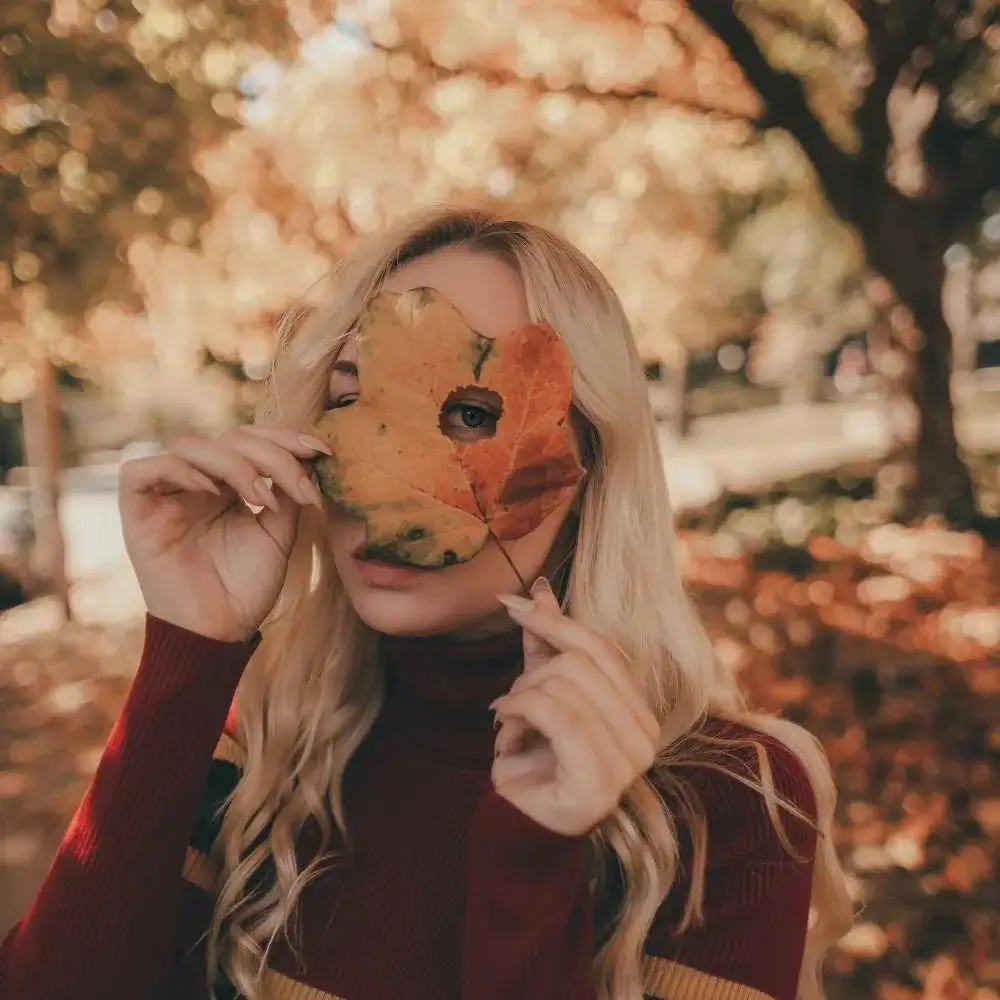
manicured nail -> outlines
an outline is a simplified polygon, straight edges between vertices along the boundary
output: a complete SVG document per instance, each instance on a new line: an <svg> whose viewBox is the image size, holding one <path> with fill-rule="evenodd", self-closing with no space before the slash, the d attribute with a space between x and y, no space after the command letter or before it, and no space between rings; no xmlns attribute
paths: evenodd
<svg viewBox="0 0 1000 1000"><path fill-rule="evenodd" d="M193 480L202 488L217 495L222 495L219 487L207 476L198 472L193 472Z"/></svg>
<svg viewBox="0 0 1000 1000"><path fill-rule="evenodd" d="M300 496L305 502L310 503L321 511L325 509L323 498L319 490L313 481L307 477L302 477L298 482Z"/></svg>
<svg viewBox="0 0 1000 1000"><path fill-rule="evenodd" d="M539 576L533 583L530 591L533 595L546 593L553 594L552 589L547 578L543 576Z"/></svg>
<svg viewBox="0 0 1000 1000"><path fill-rule="evenodd" d="M300 434L299 439L302 444L314 450L319 451L327 455L332 456L333 452L329 445L320 439L308 434Z"/></svg>
<svg viewBox="0 0 1000 1000"><path fill-rule="evenodd" d="M502 711L504 705L507 699L506 695L497 698L489 705L489 709L495 713Z"/></svg>
<svg viewBox="0 0 1000 1000"><path fill-rule="evenodd" d="M273 494L270 482L264 476L259 476L252 481L251 490L252 495L249 499L259 503L273 510L277 511L277 504L276 499Z"/></svg>
<svg viewBox="0 0 1000 1000"><path fill-rule="evenodd" d="M534 602L525 598L514 595L497 595L497 599L507 607L510 611L525 613L533 611L536 608Z"/></svg>

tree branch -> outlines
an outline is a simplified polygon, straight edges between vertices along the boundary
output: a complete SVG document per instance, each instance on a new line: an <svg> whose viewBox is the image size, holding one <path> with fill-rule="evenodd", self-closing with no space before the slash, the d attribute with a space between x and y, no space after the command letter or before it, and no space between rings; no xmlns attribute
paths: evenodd
<svg viewBox="0 0 1000 1000"><path fill-rule="evenodd" d="M879 5L869 0L861 5L869 35L869 48L876 70L875 79L867 89L862 103L856 114L856 121L862 141L862 155L866 171L883 172L892 137L887 107L890 94L900 75L912 58L914 52L927 38L937 18L937 0L903 0L888 12L879 9ZM896 33L891 30L889 21L902 16L905 9L911 11Z"/></svg>
<svg viewBox="0 0 1000 1000"><path fill-rule="evenodd" d="M745 116L735 111L699 100L696 96L665 88L657 89L646 87L626 92L618 91L602 94L578 83L556 89L545 86L535 79L520 76L512 71L499 67L484 67L473 65L455 68L440 65L420 42L411 41L389 46L365 39L374 50L390 55L407 55L423 70L432 73L438 79L448 79L466 76L473 76L497 87L514 84L532 88L538 95L553 94L566 95L581 101L617 104L646 99L654 99L664 101L677 108L729 120L744 121Z"/></svg>
<svg viewBox="0 0 1000 1000"><path fill-rule="evenodd" d="M856 162L833 141L809 106L801 80L793 74L777 70L771 66L752 33L736 13L733 0L689 0L689 7L726 45L734 59L764 102L771 118L796 139L812 163L828 199L842 218L854 220L857 214L853 179L856 169Z"/></svg>

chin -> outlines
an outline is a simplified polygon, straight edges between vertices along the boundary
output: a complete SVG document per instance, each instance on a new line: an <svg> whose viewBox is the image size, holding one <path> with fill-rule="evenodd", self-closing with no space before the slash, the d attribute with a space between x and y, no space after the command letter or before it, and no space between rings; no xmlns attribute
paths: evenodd
<svg viewBox="0 0 1000 1000"><path fill-rule="evenodd" d="M355 558L351 550L345 546L334 552L334 563L352 606L365 624L378 633L401 637L423 637L456 633L468 638L509 630L514 625L495 595L513 589L505 580L511 573L501 555L488 549L469 562L439 569L428 569L373 563Z"/></svg>

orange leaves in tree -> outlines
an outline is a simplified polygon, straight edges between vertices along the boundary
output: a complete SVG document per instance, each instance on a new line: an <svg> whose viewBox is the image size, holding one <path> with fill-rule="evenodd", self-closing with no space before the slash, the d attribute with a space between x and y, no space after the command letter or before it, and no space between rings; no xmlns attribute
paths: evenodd
<svg viewBox="0 0 1000 1000"><path fill-rule="evenodd" d="M352 405L329 410L318 423L314 433L329 443L334 453L316 466L325 495L367 523L366 544L369 556L426 567L438 567L472 559L492 535L500 541L526 536L573 494L583 474L569 417L572 395L572 364L562 343L548 324L531 324L490 340L472 331L455 308L436 290L419 288L400 294L382 292L373 299L359 324L358 398ZM462 426L469 414L475 427Z"/></svg>

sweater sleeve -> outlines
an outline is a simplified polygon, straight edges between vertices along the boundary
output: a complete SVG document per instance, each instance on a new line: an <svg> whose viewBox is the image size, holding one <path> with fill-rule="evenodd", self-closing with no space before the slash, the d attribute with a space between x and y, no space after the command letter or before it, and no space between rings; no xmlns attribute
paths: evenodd
<svg viewBox="0 0 1000 1000"><path fill-rule="evenodd" d="M28 911L0 947L0 1000L74 1000L99 997L103 1000L146 1000L167 974L188 842L215 749L241 675L257 643L233 644L205 638L148 615L141 662L121 713L113 728L95 776L66 833L52 865Z"/></svg>
<svg viewBox="0 0 1000 1000"><path fill-rule="evenodd" d="M593 905L583 866L585 838L565 837L545 829L497 794L489 785L480 799L470 828L467 852L467 895L463 951L463 1000L593 1000L592 970L595 946Z"/></svg>
<svg viewBox="0 0 1000 1000"><path fill-rule="evenodd" d="M645 995L658 1000L795 1000L805 944L817 834L813 825L779 808L778 813L795 855L782 844L760 793L719 772L691 768L681 776L701 801L707 824L709 848L704 887L703 920L682 929L682 918L690 884L690 843L682 833L682 872L657 916L646 944ZM815 818L815 800L808 776L793 753L770 739L764 741L777 793L811 819ZM728 764L749 777L758 777L754 751L736 750Z"/></svg>

